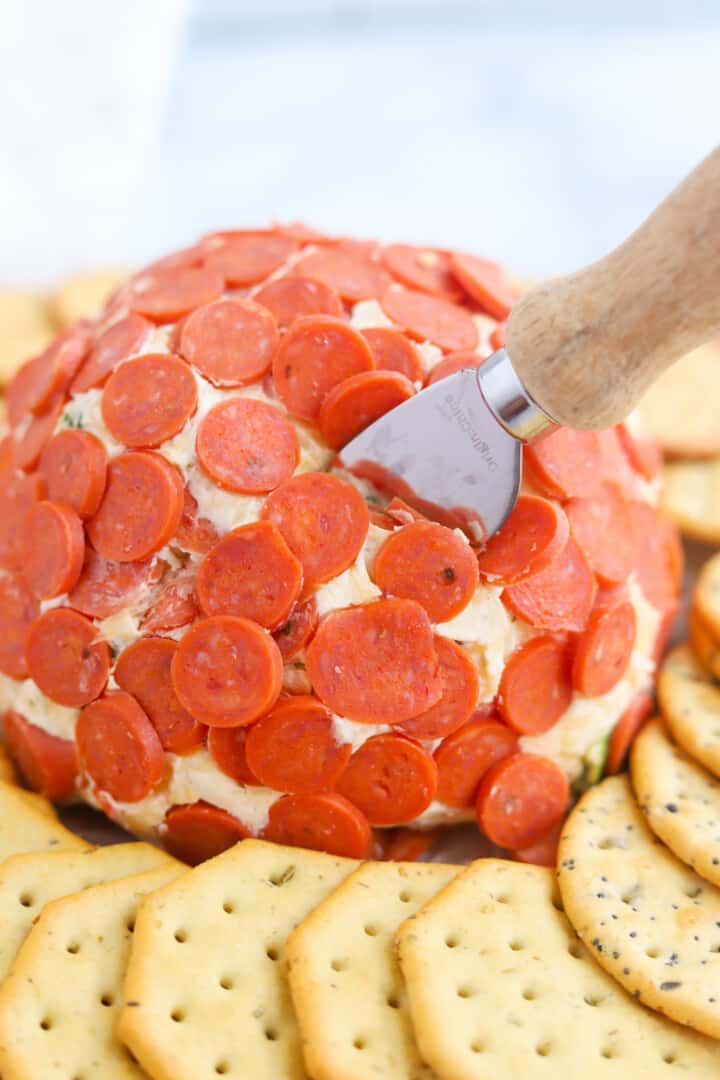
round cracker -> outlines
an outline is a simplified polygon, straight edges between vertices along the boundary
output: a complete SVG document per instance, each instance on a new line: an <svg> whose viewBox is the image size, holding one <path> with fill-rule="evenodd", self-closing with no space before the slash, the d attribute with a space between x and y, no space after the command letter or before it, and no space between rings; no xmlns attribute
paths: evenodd
<svg viewBox="0 0 720 1080"><path fill-rule="evenodd" d="M690 642L695 655L700 662L715 679L720 679L720 649L697 610L693 609L689 614L688 625Z"/></svg>
<svg viewBox="0 0 720 1080"><path fill-rule="evenodd" d="M666 657L660 669L657 690L660 707L674 741L691 757L703 765L716 776L720 776L720 688L704 668L688 646L684 645L676 648Z"/></svg>
<svg viewBox="0 0 720 1080"><path fill-rule="evenodd" d="M720 543L720 458L698 461L679 461L666 464L663 475L662 507L687 537L710 543Z"/></svg>
<svg viewBox="0 0 720 1080"><path fill-rule="evenodd" d="M65 329L79 319L96 317L109 297L127 277L127 270L109 269L79 273L61 283L50 298L50 306L53 318L60 329Z"/></svg>
<svg viewBox="0 0 720 1080"><path fill-rule="evenodd" d="M0 337L0 388L5 388L17 371L25 361L42 351L53 339L55 332L50 323L38 323L38 324L7 332L3 331Z"/></svg>
<svg viewBox="0 0 720 1080"><path fill-rule="evenodd" d="M660 444L667 454L680 457L702 457L720 454L720 412L716 406L720 396L720 339L708 343L689 353L664 373L655 383L643 399L638 410L644 427Z"/></svg>
<svg viewBox="0 0 720 1080"><path fill-rule="evenodd" d="M710 637L720 640L720 554L716 554L707 560L700 569L692 595L692 607L705 627Z"/></svg>
<svg viewBox="0 0 720 1080"><path fill-rule="evenodd" d="M603 968L639 1000L675 1020L715 1038L720 1037L720 892L674 856L651 832L633 796L628 778L618 775L588 790L567 819L560 841L558 857L558 880L565 911L579 936Z"/></svg>

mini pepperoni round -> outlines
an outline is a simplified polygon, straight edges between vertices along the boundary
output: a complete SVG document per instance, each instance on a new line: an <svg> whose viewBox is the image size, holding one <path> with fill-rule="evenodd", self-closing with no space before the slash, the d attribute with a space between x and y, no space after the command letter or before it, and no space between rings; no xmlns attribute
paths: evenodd
<svg viewBox="0 0 720 1080"><path fill-rule="evenodd" d="M542 494L552 498L593 497L601 495L604 475L600 443L595 432L581 431L561 427L523 449L524 468L531 483Z"/></svg>
<svg viewBox="0 0 720 1080"><path fill-rule="evenodd" d="M237 287L251 285L262 280L277 270L298 247L298 243L292 238L274 233L249 231L230 234L210 236L204 243L207 253L203 264L208 268L220 273L227 283Z"/></svg>
<svg viewBox="0 0 720 1080"><path fill-rule="evenodd" d="M26 660L29 673L44 694L59 704L75 708L79 708L95 700L104 690L109 674L111 655L108 643L100 639L96 627L85 617L72 609L61 607L43 612L30 626L26 640Z"/></svg>
<svg viewBox="0 0 720 1080"><path fill-rule="evenodd" d="M68 602L72 608L90 617L104 619L126 608L134 607L147 594L149 589L158 582L163 567L152 559L130 563L116 563L86 547L83 566L79 580L69 595Z"/></svg>
<svg viewBox="0 0 720 1080"><path fill-rule="evenodd" d="M333 388L325 397L319 412L317 422L325 441L334 449L339 450L364 429L392 409L413 397L415 390L410 380L399 372L381 371L366 371L350 377Z"/></svg>
<svg viewBox="0 0 720 1080"><path fill-rule="evenodd" d="M361 332L372 352L376 368L383 371L395 371L404 375L412 382L422 382L424 374L423 366L419 354L411 342L399 331L387 327L365 328Z"/></svg>
<svg viewBox="0 0 720 1080"><path fill-rule="evenodd" d="M550 729L570 705L573 689L571 670L572 659L567 645L551 637L540 636L531 639L513 653L507 662L501 678L498 695L498 707L503 718L519 735L538 735Z"/></svg>
<svg viewBox="0 0 720 1080"><path fill-rule="evenodd" d="M384 830L388 835L381 838L385 841L380 858L384 861L409 862L419 861L429 850L435 846L442 837L443 830L439 827L428 828L399 827L391 830Z"/></svg>
<svg viewBox="0 0 720 1080"><path fill-rule="evenodd" d="M29 787L52 801L64 800L74 793L77 779L77 765L76 746L74 741L57 737L30 723L18 713L10 711L3 715L3 735L9 751Z"/></svg>
<svg viewBox="0 0 720 1080"><path fill-rule="evenodd" d="M419 715L440 700L442 693L442 680L430 622L423 608L409 599L379 600L369 604L332 612L322 621L306 653L306 667L315 693L333 712L362 723L402 722Z"/></svg>
<svg viewBox="0 0 720 1080"><path fill-rule="evenodd" d="M379 298L390 281L389 276L382 266L359 254L337 247L333 247L310 253L302 257L294 267L295 271L316 278L337 292L344 300L352 303L363 300Z"/></svg>
<svg viewBox="0 0 720 1080"><path fill-rule="evenodd" d="M28 475L5 470L0 483L0 566L12 570L20 568L22 544L22 529L18 527L34 504L46 496L45 478L36 473Z"/></svg>
<svg viewBox="0 0 720 1080"><path fill-rule="evenodd" d="M287 329L298 316L325 314L341 318L344 313L343 305L337 292L321 281L308 276L290 275L268 282L254 297L255 301L270 311L281 329Z"/></svg>
<svg viewBox="0 0 720 1080"><path fill-rule="evenodd" d="M288 663L306 647L316 630L319 618L316 600L314 596L310 596L294 608L289 618L274 632L273 637L280 650L284 663Z"/></svg>
<svg viewBox="0 0 720 1080"><path fill-rule="evenodd" d="M365 543L369 526L369 513L367 505L357 489L347 482L334 475L312 472L295 476L271 493L266 500L261 513L263 518L276 525L291 550L302 563L306 592L316 585L329 581L352 565Z"/></svg>
<svg viewBox="0 0 720 1080"><path fill-rule="evenodd" d="M231 727L248 725L268 711L279 697L283 672L282 657L274 641L261 627L247 619L231 616L214 616L195 623L181 639L171 667L173 685L180 702L197 721L212 727Z"/></svg>
<svg viewBox="0 0 720 1080"><path fill-rule="evenodd" d="M200 800L190 804L176 804L168 810L159 831L164 848L173 856L187 865L195 866L224 852L240 841L251 836L250 831L241 821L223 809L207 802Z"/></svg>
<svg viewBox="0 0 720 1080"><path fill-rule="evenodd" d="M636 736L652 712L653 704L652 695L644 691L637 694L617 721L610 737L608 753L605 765L605 775L615 775L621 771L630 748Z"/></svg>
<svg viewBox="0 0 720 1080"><path fill-rule="evenodd" d="M0 671L6 675L16 679L24 679L28 673L28 666L26 660L26 642L29 629L39 613L39 601L20 577L9 574L0 575Z"/></svg>
<svg viewBox="0 0 720 1080"><path fill-rule="evenodd" d="M131 310L156 323L165 323L177 320L200 306L214 301L222 295L224 288L223 275L209 268L180 267L173 269L158 270L136 276L128 288L128 300Z"/></svg>
<svg viewBox="0 0 720 1080"><path fill-rule="evenodd" d="M600 497L592 499L571 499L566 506L571 532L601 584L611 586L625 581L633 568L635 550L630 511L627 503L613 485L608 484Z"/></svg>
<svg viewBox="0 0 720 1080"><path fill-rule="evenodd" d="M452 618L465 608L471 599L479 581L477 557L469 545L452 530L431 522L418 521L397 530L384 542L376 557L374 572L375 581L385 594L416 600L425 608L433 622L444 622Z"/></svg>
<svg viewBox="0 0 720 1080"><path fill-rule="evenodd" d="M337 793L286 794L270 807L268 823L262 834L264 839L283 845L322 851L334 855L358 859L368 858L371 849L372 835L367 819L354 805Z"/></svg>
<svg viewBox="0 0 720 1080"><path fill-rule="evenodd" d="M438 771L437 799L451 807L465 808L473 805L479 782L491 766L519 749L517 737L511 729L491 718L479 718L470 721L441 742L435 751L434 756Z"/></svg>
<svg viewBox="0 0 720 1080"><path fill-rule="evenodd" d="M570 793L567 778L559 766L547 758L525 753L516 753L494 764L485 774L480 783L476 805L477 820L481 830L490 841L501 847L518 850L537 843L563 816L568 806Z"/></svg>
<svg viewBox="0 0 720 1080"><path fill-rule="evenodd" d="M23 524L22 573L31 590L41 599L51 599L70 591L78 581L82 569L85 550L85 540L82 522L78 515L64 503L43 500L31 508Z"/></svg>
<svg viewBox="0 0 720 1080"><path fill-rule="evenodd" d="M631 603L625 602L607 610L599 610L593 613L584 632L578 641L572 668L572 678L575 689L590 697L598 697L608 692L624 675L631 657L636 637L636 619L635 610Z"/></svg>
<svg viewBox="0 0 720 1080"><path fill-rule="evenodd" d="M105 488L106 481L107 455L102 442L90 432L74 429L66 429L53 436L45 446L40 457L38 470L46 481L48 499L65 502L83 519L93 516L99 507Z"/></svg>
<svg viewBox="0 0 720 1080"><path fill-rule="evenodd" d="M512 856L516 861L528 864L547 867L553 869L557 866L557 851L563 822L559 822L544 835L531 845L514 851Z"/></svg>
<svg viewBox="0 0 720 1080"><path fill-rule="evenodd" d="M198 602L204 615L237 615L250 619L268 629L275 629L287 619L300 593L302 585L302 565L291 551L276 526L266 520L235 528L223 537L204 558L198 571L196 585Z"/></svg>
<svg viewBox="0 0 720 1080"><path fill-rule="evenodd" d="M279 341L278 328L274 317L267 309L248 299L219 300L197 309L184 321L179 339L179 352L192 366L215 385L223 387L242 386L260 379L270 367Z"/></svg>
<svg viewBox="0 0 720 1080"><path fill-rule="evenodd" d="M96 551L115 562L131 562L144 560L165 545L176 533L183 511L183 485L178 470L158 454L147 451L138 451L122 454L112 459L108 465L106 490L98 512L87 523L88 538Z"/></svg>
<svg viewBox="0 0 720 1080"><path fill-rule="evenodd" d="M70 330L59 336L43 351L26 362L17 373L7 389L8 416L11 426L19 424L29 411L38 416L47 411L57 396L64 391L70 379L83 359L87 350L88 334L80 330Z"/></svg>
<svg viewBox="0 0 720 1080"><path fill-rule="evenodd" d="M45 413L33 417L28 425L21 434L15 433L13 459L15 467L27 471L34 469L38 463L41 453L53 434L63 409L65 400L64 395L60 394Z"/></svg>
<svg viewBox="0 0 720 1080"><path fill-rule="evenodd" d="M141 628L146 633L164 633L190 624L198 616L198 608L195 599L195 575L191 572L180 571L164 586L157 599L153 601L142 621Z"/></svg>
<svg viewBox="0 0 720 1080"><path fill-rule="evenodd" d="M543 498L529 495L520 495L510 516L477 555L480 572L493 585L510 585L526 580L547 567L565 548L569 535L569 525L567 516L561 507Z"/></svg>
<svg viewBox="0 0 720 1080"><path fill-rule="evenodd" d="M123 649L116 664L115 678L120 688L135 698L146 714L158 735L163 750L176 754L188 754L204 744L207 729L196 721L181 705L176 695L171 678L171 665L178 646L172 639L159 637L142 637Z"/></svg>
<svg viewBox="0 0 720 1080"><path fill-rule="evenodd" d="M392 244L382 248L380 254L381 259L387 270L402 284L418 290L456 302L462 300L463 290L458 285L450 269L450 259L446 253L431 249L427 249L407 244Z"/></svg>
<svg viewBox="0 0 720 1080"><path fill-rule="evenodd" d="M372 736L355 751L338 783L338 791L361 810L371 825L394 825L412 821L422 813L432 801L437 789L437 767L430 753L419 744L401 735L389 733Z"/></svg>
<svg viewBox="0 0 720 1080"><path fill-rule="evenodd" d="M503 280L502 270L497 264L475 256L453 253L450 259L451 271L468 294L487 314L498 320L506 320L514 301L513 295Z"/></svg>
<svg viewBox="0 0 720 1080"><path fill-rule="evenodd" d="M206 554L219 538L216 527L207 519L198 515L198 503L186 487L183 494L183 510L179 526L173 540L174 544L183 549L192 553Z"/></svg>
<svg viewBox="0 0 720 1080"><path fill-rule="evenodd" d="M641 502L632 502L628 504L632 531L635 541L635 553L634 564L638 582L647 600L662 613L676 611L681 593L684 556L677 526L662 515L656 508Z"/></svg>
<svg viewBox="0 0 720 1080"><path fill-rule="evenodd" d="M442 698L427 711L401 725L404 734L420 739L431 739L442 738L454 732L469 720L477 703L480 687L477 669L473 661L462 646L447 638L436 635L434 641L439 662L442 685Z"/></svg>
<svg viewBox="0 0 720 1080"><path fill-rule="evenodd" d="M163 779L165 768L165 755L154 727L137 701L128 693L118 691L105 695L83 709L77 721L76 734L77 748L81 769L91 780L96 790L120 802L137 802L151 793Z"/></svg>
<svg viewBox="0 0 720 1080"><path fill-rule="evenodd" d="M223 772L241 784L258 786L260 782L250 768L247 759L246 747L249 728L243 727L234 728L213 728L209 730L207 742L209 752L215 763Z"/></svg>
<svg viewBox="0 0 720 1080"><path fill-rule="evenodd" d="M121 364L109 378L103 391L101 411L105 424L117 441L130 448L155 448L180 432L197 409L197 386L191 370L180 358L169 353L142 355Z"/></svg>
<svg viewBox="0 0 720 1080"><path fill-rule="evenodd" d="M197 436L196 449L198 461L204 472L220 487L229 491L248 494L257 494L271 491L291 476L299 461L299 446L296 432L290 423L277 408L262 401L249 398L231 398L213 407L201 421Z"/></svg>
<svg viewBox="0 0 720 1080"><path fill-rule="evenodd" d="M148 343L153 332L153 325L137 313L130 313L110 325L98 338L71 385L72 394L78 394L103 385L118 363L142 351Z"/></svg>
<svg viewBox="0 0 720 1080"><path fill-rule="evenodd" d="M474 350L479 342L478 331L472 317L466 309L442 298L398 286L390 286L381 296L381 305L386 315L410 336L420 341L428 341L445 351Z"/></svg>
<svg viewBox="0 0 720 1080"><path fill-rule="evenodd" d="M586 558L571 535L562 553L544 569L525 582L507 587L502 594L502 600L510 611L535 627L556 631L582 631L593 607L597 591L597 583Z"/></svg>
<svg viewBox="0 0 720 1080"><path fill-rule="evenodd" d="M461 370L480 367L486 357L472 350L451 352L432 368L425 379L425 385L429 386Z"/></svg>
<svg viewBox="0 0 720 1080"><path fill-rule="evenodd" d="M262 785L291 794L327 790L333 788L343 772L351 756L351 745L339 743L334 738L332 714L316 699L306 696L297 696L278 703L272 711L253 725L248 731L246 747L247 763Z"/></svg>
<svg viewBox="0 0 720 1080"><path fill-rule="evenodd" d="M345 322L330 316L303 316L296 320L283 338L273 361L273 378L275 390L290 412L302 419L315 422L325 396L334 388L348 377L374 369L373 356L365 339Z"/></svg>

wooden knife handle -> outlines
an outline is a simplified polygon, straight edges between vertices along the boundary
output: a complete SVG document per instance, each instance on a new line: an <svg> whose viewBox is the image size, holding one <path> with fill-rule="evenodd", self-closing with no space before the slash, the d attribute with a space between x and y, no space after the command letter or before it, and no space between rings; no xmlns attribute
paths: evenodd
<svg viewBox="0 0 720 1080"><path fill-rule="evenodd" d="M720 331L720 150L719 146L675 189L622 245L600 261L571 275L545 282L524 295L513 309L507 327L507 349L515 369L535 401L558 422L578 429L596 429L617 423L632 410L655 379L677 359Z"/></svg>

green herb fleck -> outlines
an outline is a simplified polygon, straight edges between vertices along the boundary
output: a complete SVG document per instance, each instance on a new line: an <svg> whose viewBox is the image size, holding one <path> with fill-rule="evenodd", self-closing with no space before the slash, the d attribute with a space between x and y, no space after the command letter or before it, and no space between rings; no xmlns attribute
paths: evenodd
<svg viewBox="0 0 720 1080"><path fill-rule="evenodd" d="M306 666L304 662L300 661L294 661L293 663L293 667L298 670L306 670Z"/></svg>
<svg viewBox="0 0 720 1080"><path fill-rule="evenodd" d="M70 428L83 429L83 424L82 415L73 416L73 414L69 412L64 412L62 419L63 423L66 427Z"/></svg>

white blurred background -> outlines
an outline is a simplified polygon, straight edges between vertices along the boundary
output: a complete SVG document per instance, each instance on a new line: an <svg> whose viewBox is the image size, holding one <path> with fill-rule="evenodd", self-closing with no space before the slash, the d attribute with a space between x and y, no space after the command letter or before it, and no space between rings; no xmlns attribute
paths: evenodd
<svg viewBox="0 0 720 1080"><path fill-rule="evenodd" d="M720 66L720 5L717 0L549 0L215 0L0 0L0 284L50 282L67 272L97 265L137 264L214 227L300 219L320 228L463 247L500 258L516 270L562 272L597 256L618 241L719 138Z"/></svg>

